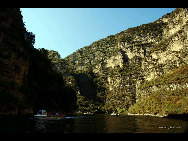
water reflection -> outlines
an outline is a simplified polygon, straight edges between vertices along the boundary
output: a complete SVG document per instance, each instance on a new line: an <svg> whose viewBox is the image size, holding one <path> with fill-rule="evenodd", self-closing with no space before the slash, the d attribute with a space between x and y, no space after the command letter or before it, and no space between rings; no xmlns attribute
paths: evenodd
<svg viewBox="0 0 188 141"><path fill-rule="evenodd" d="M74 123L74 121L75 123L74 118L68 118L66 119L35 119L35 130L32 132L36 133L34 132L45 133L72 133L73 131Z"/></svg>
<svg viewBox="0 0 188 141"><path fill-rule="evenodd" d="M106 117L107 129L107 133L135 133L137 128L137 126L136 122L135 117L131 116L113 116L109 115L107 116Z"/></svg>
<svg viewBox="0 0 188 141"><path fill-rule="evenodd" d="M171 119L155 117L149 117L137 116L139 117L135 117L137 126L137 132L140 133L182 133L186 132L186 128L188 127L188 123L187 121Z"/></svg>
<svg viewBox="0 0 188 141"><path fill-rule="evenodd" d="M106 122L105 116L103 115L94 116L90 115L86 115L88 116L82 116L80 119L80 117L78 118L74 118L74 124L72 128L73 128L72 134L73 133L104 133L106 128L105 122Z"/></svg>
<svg viewBox="0 0 188 141"><path fill-rule="evenodd" d="M66 117L68 118L58 119L45 119L23 118L18 118L14 117L4 118L0 117L0 133L28 133L26 134L33 133L69 133L184 133L188 131L188 121L179 120L162 118L157 117L137 116L121 116L101 115L82 115L84 116Z"/></svg>
<svg viewBox="0 0 188 141"><path fill-rule="evenodd" d="M0 133L30 133L32 132L34 128L33 129L34 125L34 121L32 120L28 120L28 118L24 118L10 117L0 117Z"/></svg>
<svg viewBox="0 0 188 141"><path fill-rule="evenodd" d="M46 121L41 119L40 120L36 120L35 123L35 127L33 128L35 128L37 132L45 132L46 126Z"/></svg>

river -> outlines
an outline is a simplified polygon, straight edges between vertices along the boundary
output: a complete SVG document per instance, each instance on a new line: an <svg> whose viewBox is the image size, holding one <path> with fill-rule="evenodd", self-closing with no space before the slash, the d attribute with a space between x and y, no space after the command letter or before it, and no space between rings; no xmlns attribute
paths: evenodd
<svg viewBox="0 0 188 141"><path fill-rule="evenodd" d="M23 118L11 117L0 117L0 133L22 133L26 134L39 133L188 133L188 120L182 120L162 118L158 117L144 116L126 116L124 115L116 116L104 114L100 114L98 115L85 115L69 117L62 119L36 119L32 117Z"/></svg>

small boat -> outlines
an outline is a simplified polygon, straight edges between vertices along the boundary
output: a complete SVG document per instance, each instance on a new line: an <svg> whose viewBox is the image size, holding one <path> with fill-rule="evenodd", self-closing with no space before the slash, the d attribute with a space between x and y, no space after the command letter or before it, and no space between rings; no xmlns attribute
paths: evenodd
<svg viewBox="0 0 188 141"><path fill-rule="evenodd" d="M47 111L45 110L39 110L39 112L35 115L33 116L36 117L47 117Z"/></svg>
<svg viewBox="0 0 188 141"><path fill-rule="evenodd" d="M66 118L65 114L60 113L56 112L48 112L45 110L39 110L37 114L33 116L35 117L33 118L40 119L55 120L62 119Z"/></svg>
<svg viewBox="0 0 188 141"><path fill-rule="evenodd" d="M111 115L120 115L117 113L113 113L115 112L111 113Z"/></svg>
<svg viewBox="0 0 188 141"><path fill-rule="evenodd" d="M85 113L83 114L85 115L93 115L93 113L87 112Z"/></svg>

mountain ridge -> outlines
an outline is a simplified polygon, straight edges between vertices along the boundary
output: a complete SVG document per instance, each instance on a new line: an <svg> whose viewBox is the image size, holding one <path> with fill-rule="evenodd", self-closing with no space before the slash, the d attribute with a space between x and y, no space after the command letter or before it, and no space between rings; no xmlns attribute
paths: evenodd
<svg viewBox="0 0 188 141"><path fill-rule="evenodd" d="M61 71L64 75L67 85L71 86L77 93L79 109L81 111L89 111L91 112L101 110L110 113L114 112L121 113L127 113L129 109L146 95L150 95L139 89L139 85L153 80L155 78L167 73L181 65L187 65L187 41L186 43L187 35L187 21L188 17L187 8L177 8L172 12L165 15L153 22L135 27L129 28L117 34L108 36L107 37L94 42L90 45L82 48L57 62ZM90 97L92 95L98 100L94 102ZM84 89L93 89L93 92L89 92ZM156 114L164 114L159 112L153 112ZM92 88L89 86L96 86Z"/></svg>

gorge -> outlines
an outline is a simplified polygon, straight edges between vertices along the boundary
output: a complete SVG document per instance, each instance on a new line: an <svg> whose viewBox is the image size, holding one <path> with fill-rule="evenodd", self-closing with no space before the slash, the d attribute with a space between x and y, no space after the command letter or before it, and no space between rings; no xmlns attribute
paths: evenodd
<svg viewBox="0 0 188 141"><path fill-rule="evenodd" d="M38 50L34 48L34 35L26 30L23 23L21 13L19 9L1 9L0 14L0 85L0 107L1 113L18 113L21 111L27 113L33 113L35 109L44 108L48 110L76 111L85 112L105 113L134 114L147 114L160 116L164 116L170 114L183 114L188 112L188 58L187 54L188 50L188 8L177 8L171 14L170 12L154 22L127 29L119 33L106 37L80 49L65 58L61 58L57 51L42 49Z"/></svg>

